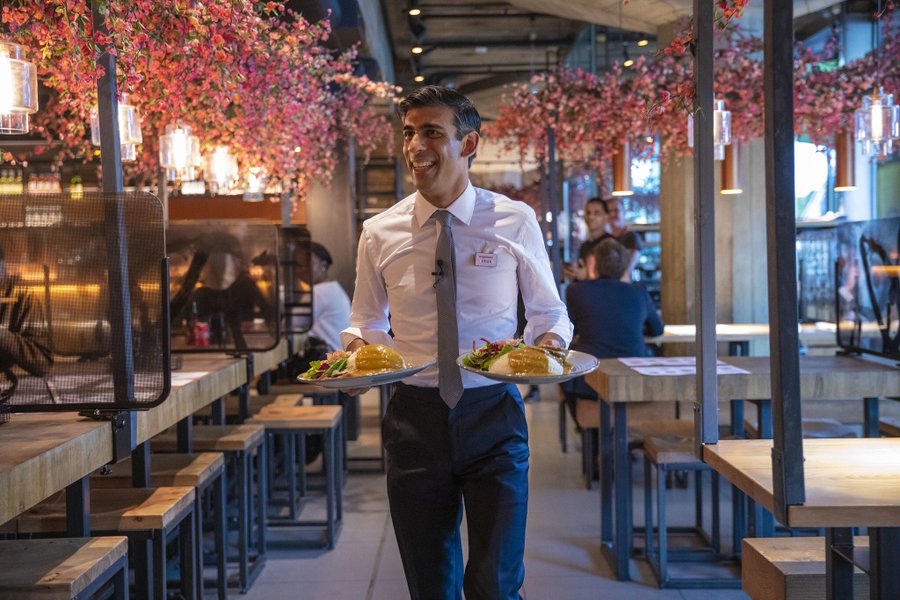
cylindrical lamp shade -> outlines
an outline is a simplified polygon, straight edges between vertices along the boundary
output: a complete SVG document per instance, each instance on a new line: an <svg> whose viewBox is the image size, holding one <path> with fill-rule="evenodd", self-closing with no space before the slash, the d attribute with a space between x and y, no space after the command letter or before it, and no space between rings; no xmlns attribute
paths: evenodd
<svg viewBox="0 0 900 600"><path fill-rule="evenodd" d="M724 155L721 164L721 186L720 193L724 195L735 195L743 193L740 166L740 150L738 141L734 140L731 144L724 146Z"/></svg>
<svg viewBox="0 0 900 600"><path fill-rule="evenodd" d="M0 134L21 134L29 132L29 115L26 113L0 113Z"/></svg>
<svg viewBox="0 0 900 600"><path fill-rule="evenodd" d="M834 190L838 192L855 190L855 156L853 139L855 135L850 131L844 131L835 135L835 177Z"/></svg>
<svg viewBox="0 0 900 600"><path fill-rule="evenodd" d="M900 131L900 124L897 123L897 119L900 115L893 103L893 94L887 94L881 91L864 97L862 101L862 106L855 114L855 128L856 138L862 145L862 150L865 155L885 157L892 152L893 140Z"/></svg>
<svg viewBox="0 0 900 600"><path fill-rule="evenodd" d="M165 169L174 169L183 177L188 169L192 170L200 164L199 151L199 140L196 136L192 135L190 126L172 125L167 125L164 135L159 137L160 166Z"/></svg>
<svg viewBox="0 0 900 600"><path fill-rule="evenodd" d="M230 152L230 149L226 146L217 146L211 154L206 158L205 179L211 184L211 188L215 186L214 193L222 194L227 193L233 188L239 179L239 172L237 160Z"/></svg>
<svg viewBox="0 0 900 600"><path fill-rule="evenodd" d="M613 156L612 160L613 180L613 188L611 194L614 196L628 196L633 194L631 179L631 162L630 145L628 141L624 141L619 147L617 152Z"/></svg>
<svg viewBox="0 0 900 600"><path fill-rule="evenodd" d="M129 102L128 94L123 93L118 105L119 134L120 138L122 160L131 162L137 159L136 145L142 143L142 136L140 116L136 109ZM98 110L95 106L90 114L91 124L92 143L97 146L101 146L101 139Z"/></svg>
<svg viewBox="0 0 900 600"><path fill-rule="evenodd" d="M725 147L731 143L731 112L725 109L725 101L716 99L714 103L713 133L714 141L714 159L720 161L725 160Z"/></svg>
<svg viewBox="0 0 900 600"><path fill-rule="evenodd" d="M0 133L7 134L19 134L28 133L29 127L29 120L26 116L38 111L38 92L36 68L34 64L25 60L24 46L7 41L0 41Z"/></svg>
<svg viewBox="0 0 900 600"><path fill-rule="evenodd" d="M247 202L260 202L264 200L264 195L267 183L267 178L265 173L260 167L250 167L248 171L245 191L243 195L243 200Z"/></svg>

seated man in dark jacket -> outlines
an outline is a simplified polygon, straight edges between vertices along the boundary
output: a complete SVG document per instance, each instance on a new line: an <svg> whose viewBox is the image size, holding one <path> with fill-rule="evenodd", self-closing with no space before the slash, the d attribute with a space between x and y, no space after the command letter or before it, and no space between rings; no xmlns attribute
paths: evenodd
<svg viewBox="0 0 900 600"><path fill-rule="evenodd" d="M623 283L620 279L629 262L631 252L615 239L608 237L599 242L593 249L587 263L589 279L572 283L567 290L566 299L569 316L575 328L575 338L570 348L601 358L633 357L647 355L644 335L656 336L663 334L663 324L645 287L639 283ZM598 398L593 389L585 382L583 376L561 384L573 418L576 398Z"/></svg>

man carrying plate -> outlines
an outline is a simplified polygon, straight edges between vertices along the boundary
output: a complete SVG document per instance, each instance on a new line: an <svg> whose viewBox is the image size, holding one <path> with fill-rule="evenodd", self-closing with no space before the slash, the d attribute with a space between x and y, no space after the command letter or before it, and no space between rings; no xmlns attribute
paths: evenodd
<svg viewBox="0 0 900 600"><path fill-rule="evenodd" d="M524 549L527 506L528 436L523 402L516 388L458 369L454 360L482 339L499 340L513 337L517 323L517 294L521 291L526 313L525 343L568 347L573 329L558 294L534 211L525 204L471 185L467 172L479 146L481 117L469 99L450 89L430 85L414 91L398 105L403 124L403 154L418 192L364 223L359 245L357 277L349 328L342 332L342 342L350 352L370 342L392 345L411 364L437 359L436 365L398 383L381 426L387 459L387 483L392 519L412 599L458 600L464 590L467 600L517 598L524 579ZM464 501L468 526L469 559L464 568L459 529Z"/></svg>

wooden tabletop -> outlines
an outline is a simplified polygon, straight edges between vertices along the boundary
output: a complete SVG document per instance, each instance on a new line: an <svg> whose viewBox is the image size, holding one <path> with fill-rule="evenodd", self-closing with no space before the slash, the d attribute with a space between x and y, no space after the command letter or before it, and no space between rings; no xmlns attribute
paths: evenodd
<svg viewBox="0 0 900 600"><path fill-rule="evenodd" d="M801 392L803 400L848 399L896 395L900 389L900 368L856 357L838 356L801 356L800 360L801 380ZM695 399L696 379L694 375L681 375L649 376L640 374L617 359L601 359L597 370L587 375L586 380L603 398L610 402L691 401ZM747 370L750 374L731 374L718 376L718 392L720 400L741 399L771 399L770 364L769 357L720 357L721 361Z"/></svg>
<svg viewBox="0 0 900 600"><path fill-rule="evenodd" d="M737 324L716 324L716 337L718 342L740 342L767 339L769 335L769 325L761 323ZM645 338L646 342L654 344L669 343L694 343L696 336L696 326L692 324L674 324L665 326L663 335ZM801 342L808 344L812 343L820 344L824 341L836 344L836 329L833 323L823 323L800 324L799 332Z"/></svg>
<svg viewBox="0 0 900 600"><path fill-rule="evenodd" d="M73 413L29 413L12 415L11 422L0 426L0 525L112 460L112 436L110 423L82 418Z"/></svg>
<svg viewBox="0 0 900 600"><path fill-rule="evenodd" d="M788 506L788 526L837 527L871 526L876 527L900 527L900 438L870 438L850 439L804 439L804 467L806 498L805 505ZM772 440L723 440L717 444L704 447L704 460L731 482L769 510L774 512L771 456Z"/></svg>
<svg viewBox="0 0 900 600"><path fill-rule="evenodd" d="M182 369L172 372L172 389L168 398L158 406L146 411L138 411L137 416L137 442L142 443L210 404L218 398L226 395L247 382L246 361L242 358L234 358L216 355L188 354L183 357Z"/></svg>
<svg viewBox="0 0 900 600"><path fill-rule="evenodd" d="M286 339L281 339L278 345L271 350L264 352L256 352L252 353L254 361L254 373L258 375L264 372L273 370L277 368L279 364L288 358L288 345Z"/></svg>

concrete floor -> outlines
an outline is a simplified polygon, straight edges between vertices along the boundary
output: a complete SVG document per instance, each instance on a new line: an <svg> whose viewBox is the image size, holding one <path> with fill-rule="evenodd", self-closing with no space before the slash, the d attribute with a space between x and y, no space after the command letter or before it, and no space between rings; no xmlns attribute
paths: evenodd
<svg viewBox="0 0 900 600"><path fill-rule="evenodd" d="M527 535L525 592L528 600L576 600L599 599L656 600L736 600L749 598L739 590L659 590L646 563L641 560L632 560L632 582L616 582L599 549L599 492L585 490L580 473L580 453L571 448L568 454L561 453L557 437L557 406L554 387L542 389L542 401L527 403L531 448L530 499ZM381 473L352 471L344 489L345 522L334 551L303 550L290 547L291 533L270 529L270 547L267 563L258 580L244 597L248 600L298 599L307 600L401 600L408 597L401 564L389 516L384 477ZM349 449L350 456L378 454L377 395L371 391L363 400L363 435ZM687 524L694 503L691 490L673 490L670 496L670 522ZM638 503L643 498L635 487L635 522L641 524L643 512ZM314 517L319 508L313 503L304 508L303 518ZM636 487L642 470L635 467ZM723 531L729 531L730 524L723 522Z"/></svg>

